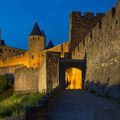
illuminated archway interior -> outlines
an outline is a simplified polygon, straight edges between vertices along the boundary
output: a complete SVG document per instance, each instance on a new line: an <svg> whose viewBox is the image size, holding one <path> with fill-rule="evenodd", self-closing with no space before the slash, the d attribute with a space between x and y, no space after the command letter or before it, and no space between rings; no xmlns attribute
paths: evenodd
<svg viewBox="0 0 120 120"><path fill-rule="evenodd" d="M70 68L66 70L65 73L65 79L67 86L66 90L67 89L82 89L82 71L76 68Z"/></svg>

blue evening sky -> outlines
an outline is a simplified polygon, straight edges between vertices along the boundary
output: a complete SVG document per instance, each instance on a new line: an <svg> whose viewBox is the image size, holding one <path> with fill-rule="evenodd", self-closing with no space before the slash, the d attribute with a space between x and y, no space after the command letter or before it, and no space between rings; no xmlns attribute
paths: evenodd
<svg viewBox="0 0 120 120"><path fill-rule="evenodd" d="M2 30L2 39L4 39L5 40L7 45L21 48L26 49L28 48L28 36L33 26L36 21L39 23L40 28L44 30L46 34L47 38L47 42L51 39L55 45L63 42L68 40L69 28L69 16L72 10L73 11L81 11L82 13L87 12L87 11L96 13L99 12L105 12L109 10L112 6L115 6L116 2L116 0L0 0L0 27Z"/></svg>

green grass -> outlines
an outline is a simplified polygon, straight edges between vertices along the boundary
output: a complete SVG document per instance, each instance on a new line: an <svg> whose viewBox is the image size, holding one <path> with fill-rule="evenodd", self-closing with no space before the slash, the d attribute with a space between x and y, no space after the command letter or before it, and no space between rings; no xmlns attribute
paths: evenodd
<svg viewBox="0 0 120 120"><path fill-rule="evenodd" d="M0 94L0 103L3 99L4 100L10 97L13 93L13 88L8 89L7 91Z"/></svg>
<svg viewBox="0 0 120 120"><path fill-rule="evenodd" d="M10 97L1 101L0 102L0 118L5 118L3 117L11 116L15 113L19 113L24 112L26 104L27 105L35 104L42 96L42 94L38 93L23 94L19 93L15 93Z"/></svg>

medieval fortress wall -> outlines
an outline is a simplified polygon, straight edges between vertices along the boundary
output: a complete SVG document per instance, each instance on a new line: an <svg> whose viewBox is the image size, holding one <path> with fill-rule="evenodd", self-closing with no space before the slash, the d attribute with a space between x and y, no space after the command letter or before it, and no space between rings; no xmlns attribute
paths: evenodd
<svg viewBox="0 0 120 120"><path fill-rule="evenodd" d="M49 77L53 75L54 78L54 74L53 72L55 72L56 75L57 73L57 71L55 71L57 68L54 69L53 66L56 64L57 60L56 58L60 58L66 52L68 52L68 43L66 42L56 46L49 49L42 50L37 53L36 51L34 52L38 54L38 57L35 57L34 55L34 59L32 58L30 59L31 54L31 50L29 53L29 50L23 54L14 56L13 57L9 57L5 59L1 59L0 70L0 75L2 75L6 74L9 76L13 76L15 81L14 82L14 87L15 91L24 92L37 92L37 91L41 92L45 92L53 87L53 82L53 78ZM37 64L37 66L30 66L30 64ZM56 61L53 61L52 57L53 55ZM55 87L59 84L54 83L56 85L54 85ZM49 69L50 68L51 68L53 69ZM50 83L51 80L51 85Z"/></svg>
<svg viewBox="0 0 120 120"><path fill-rule="evenodd" d="M104 13L97 13L95 17L94 14L94 13L87 12L82 15L81 12L72 12L70 16L70 27L69 36L69 40L70 44L71 44L69 48L70 52L75 49L75 48L86 36L93 27L95 27L97 23L101 21L104 15Z"/></svg>
<svg viewBox="0 0 120 120"><path fill-rule="evenodd" d="M22 67L23 68L19 68L15 70L15 75L14 73L15 80L15 84L14 85L15 91L30 92L30 91L35 92L39 91L38 90L38 70L39 72L38 68L34 69L36 68L32 68Z"/></svg>
<svg viewBox="0 0 120 120"><path fill-rule="evenodd" d="M9 74L13 74L15 81L14 87L15 91L19 91L30 92L30 91L37 92L37 91L41 92L45 92L50 89L55 88L59 83L59 59L64 58L71 59L71 52L72 54L72 59L82 59L86 58L87 62L86 75L86 80L97 82L104 84L109 82L109 85L116 85L120 84L120 79L119 81L120 75L120 2L116 7L111 9L107 14L98 13L96 17L91 13L87 13L83 16L81 16L80 12L72 12L72 15L70 17L70 30L69 35L70 37L69 42L66 42L52 48L46 49L45 44L46 43L45 38L44 32L40 30L40 28L36 22L31 33L29 37L29 51L21 51L21 55L8 56L8 58L0 59L0 75Z"/></svg>
<svg viewBox="0 0 120 120"><path fill-rule="evenodd" d="M83 59L85 56L87 60L87 67L86 80L93 81L98 83L99 82L102 84L109 83L109 86L113 85L117 85L120 84L120 3L118 3L118 5L114 8L113 8L108 12L106 14L101 21L97 23L97 24L86 36L80 43L72 52L72 58L75 59Z"/></svg>
<svg viewBox="0 0 120 120"><path fill-rule="evenodd" d="M23 53L25 54L18 55L11 57L5 58L7 59L0 60L0 64L1 62L0 67L12 66L21 65L29 66L28 65L28 52Z"/></svg>
<svg viewBox="0 0 120 120"><path fill-rule="evenodd" d="M15 55L11 57L6 57L8 58L2 59L0 61L0 67L10 67L19 65L23 65L29 67L30 67L29 59L30 53L31 52L27 51L23 54L17 55ZM34 63L38 62L39 64L35 67L39 67L40 64L41 66L42 61L44 56L43 55L46 51L57 52L68 52L68 42L64 42L66 43L63 43L52 48L43 50L41 51L39 51L38 56L38 58L34 60L33 58L32 62Z"/></svg>

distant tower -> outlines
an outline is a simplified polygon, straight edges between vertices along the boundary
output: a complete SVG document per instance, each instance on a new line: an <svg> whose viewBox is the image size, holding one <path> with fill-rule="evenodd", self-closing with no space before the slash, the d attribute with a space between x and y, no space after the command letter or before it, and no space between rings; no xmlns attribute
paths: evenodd
<svg viewBox="0 0 120 120"><path fill-rule="evenodd" d="M45 48L45 36L44 31L41 31L39 27L37 21L34 25L32 30L29 36L29 50L35 51L34 50L36 51L37 49L38 51L46 49Z"/></svg>
<svg viewBox="0 0 120 120"><path fill-rule="evenodd" d="M54 47L52 40L50 40L48 44L47 49Z"/></svg>
<svg viewBox="0 0 120 120"><path fill-rule="evenodd" d="M45 31L41 31L37 22L34 24L34 25L32 30L30 34L29 35L29 66L32 67L36 67L37 66L37 62L39 58L39 51L44 50L45 50L46 46L46 38L44 32Z"/></svg>
<svg viewBox="0 0 120 120"><path fill-rule="evenodd" d="M6 41L2 40L2 30L0 28L0 46L5 46L5 42Z"/></svg>

